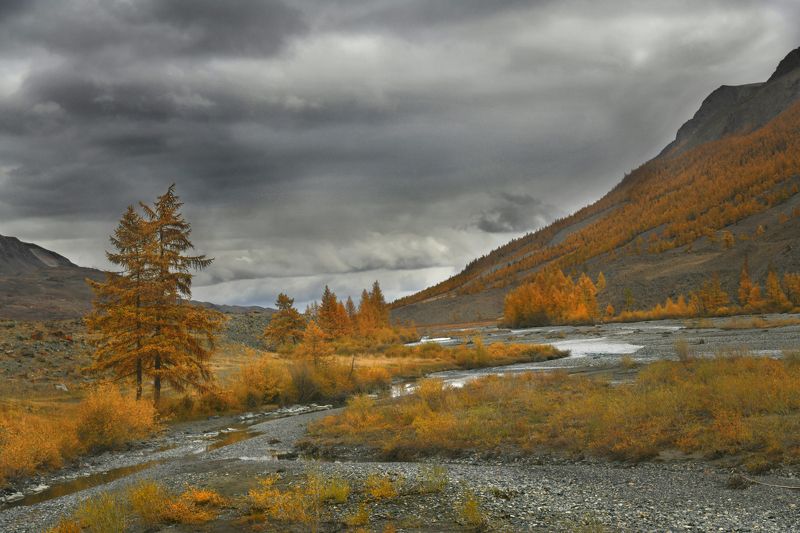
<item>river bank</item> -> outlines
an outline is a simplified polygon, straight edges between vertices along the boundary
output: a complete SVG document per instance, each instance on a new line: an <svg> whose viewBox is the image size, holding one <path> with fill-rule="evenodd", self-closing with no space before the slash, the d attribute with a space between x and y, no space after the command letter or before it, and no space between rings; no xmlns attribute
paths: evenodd
<svg viewBox="0 0 800 533"><path fill-rule="evenodd" d="M463 530L456 511L467 490L474 492L489 521L497 527L518 531L568 531L600 524L611 530L661 531L670 530L783 531L798 529L799 492L764 485L742 484L743 488L728 488L733 472L731 465L689 457L663 457L656 461L631 465L609 461L547 457L468 457L411 462L374 463L370 454L352 453L324 461L310 461L296 447L305 434L307 423L337 411L318 406L278 412L222 417L176 425L163 435L126 451L88 458L74 469L28 480L24 488L26 499L0 509L0 531L41 531L93 494L118 490L141 479L157 479L177 491L187 484L210 487L238 501L267 473L280 472L288 479L301 476L311 468L351 479L356 486L368 475L379 471L397 479L414 480L421 468L433 462L447 467L449 484L442 494L407 494L371 507L374 526L391 522L400 529L416 531ZM489 328L480 332L487 342L545 342L573 350L570 358L498 368L453 372L438 375L453 384L489 373L544 371L561 368L574 373L608 373L622 380L636 371L635 367L656 359L675 358L675 341L681 339L699 356L742 346L767 357L800 346L800 325L773 328L726 328L725 318L693 325L675 321L604 325L596 327L534 328L514 331ZM244 509L240 506L227 509L203 530L233 530ZM795 469L780 469L758 479L768 483L800 486ZM326 530L340 530L341 517L353 511L354 501L334 507ZM633 369L621 365L623 357L634 361ZM42 485L52 486L31 495L32 489ZM194 531L175 525L170 531Z"/></svg>

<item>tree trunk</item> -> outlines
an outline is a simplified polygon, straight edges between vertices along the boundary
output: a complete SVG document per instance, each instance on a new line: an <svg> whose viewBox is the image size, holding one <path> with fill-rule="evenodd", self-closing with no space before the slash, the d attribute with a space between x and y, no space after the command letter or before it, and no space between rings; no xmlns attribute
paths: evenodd
<svg viewBox="0 0 800 533"><path fill-rule="evenodd" d="M142 396L142 360L140 356L136 362L136 401L140 400Z"/></svg>
<svg viewBox="0 0 800 533"><path fill-rule="evenodd" d="M161 390L161 378L160 374L161 362L161 358L158 354L155 359L154 370L155 368L154 387L154 401L155 405L159 405Z"/></svg>

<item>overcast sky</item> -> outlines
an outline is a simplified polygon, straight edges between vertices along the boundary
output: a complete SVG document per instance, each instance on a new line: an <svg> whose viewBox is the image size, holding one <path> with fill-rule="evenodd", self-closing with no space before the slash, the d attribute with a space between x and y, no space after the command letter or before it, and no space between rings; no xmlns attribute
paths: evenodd
<svg viewBox="0 0 800 533"><path fill-rule="evenodd" d="M469 260L600 197L626 173L657 153L717 85L765 81L782 57L800 44L800 3L793 0L577 1L389 0L0 0L0 234L16 236L62 253L80 265L103 267L107 237L128 204L151 200L175 181L199 250L217 258L195 281L195 298L224 303L269 305L281 289L303 303L316 297L326 282L341 295L354 294L378 278L390 299L419 290L460 270Z"/></svg>

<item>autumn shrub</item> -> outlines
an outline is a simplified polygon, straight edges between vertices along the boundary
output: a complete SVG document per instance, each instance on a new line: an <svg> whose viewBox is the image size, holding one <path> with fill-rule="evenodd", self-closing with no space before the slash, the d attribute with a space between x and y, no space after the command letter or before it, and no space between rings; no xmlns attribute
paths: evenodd
<svg viewBox="0 0 800 533"><path fill-rule="evenodd" d="M75 418L77 438L81 448L91 453L108 449L116 449L128 442L146 437L157 429L156 410L149 401L137 401L133 398L122 394L117 387L105 385L94 390L79 404Z"/></svg>
<svg viewBox="0 0 800 533"><path fill-rule="evenodd" d="M168 490L160 483L150 480L143 480L129 487L122 493L118 495L114 493L106 494L119 502L125 502L135 518L145 527L152 528L161 524L185 524L194 525L208 522L216 518L218 508L227 505L227 500L215 491L204 488L189 487L181 493L177 495Z"/></svg>
<svg viewBox="0 0 800 533"><path fill-rule="evenodd" d="M161 515L161 521L166 523L185 524L200 524L208 522L215 519L217 515L215 510L199 506L184 498L179 498L165 502Z"/></svg>
<svg viewBox="0 0 800 533"><path fill-rule="evenodd" d="M687 340L684 338L678 338L674 343L674 348L677 356L679 360L685 362L690 360L693 356Z"/></svg>
<svg viewBox="0 0 800 533"><path fill-rule="evenodd" d="M89 533L119 533L125 530L128 520L126 509L123 501L118 495L110 493L103 493L83 501L76 510L75 516L85 531Z"/></svg>
<svg viewBox="0 0 800 533"><path fill-rule="evenodd" d="M345 517L344 521L347 526L352 528L365 526L369 524L371 518L369 508L364 502L360 502L355 511Z"/></svg>
<svg viewBox="0 0 800 533"><path fill-rule="evenodd" d="M488 522L486 517L476 495L470 490L466 490L461 501L457 504L456 511L460 522L467 527L480 530L486 527Z"/></svg>
<svg viewBox="0 0 800 533"><path fill-rule="evenodd" d="M249 490L248 500L252 510L262 512L267 518L278 521L307 523L312 519L308 509L308 504L305 492L299 487L290 488L284 491L275 485L280 479L280 475L274 474L261 479L258 488Z"/></svg>
<svg viewBox="0 0 800 533"><path fill-rule="evenodd" d="M229 379L228 384L236 405L244 409L255 409L264 404L286 403L292 386L292 377L285 363L268 356L263 356L257 360L244 366L234 375Z"/></svg>
<svg viewBox="0 0 800 533"><path fill-rule="evenodd" d="M150 480L143 480L133 485L127 489L126 495L133 512L141 521L145 526L152 526L161 522L164 514L167 503L172 500L172 495L160 484Z"/></svg>
<svg viewBox="0 0 800 533"><path fill-rule="evenodd" d="M420 467L417 477L417 488L418 492L423 494L438 493L443 492L449 481L447 468L439 465L428 465Z"/></svg>
<svg viewBox="0 0 800 533"><path fill-rule="evenodd" d="M365 481L365 493L375 500L385 500L392 499L398 496L402 482L400 479L394 480L385 475L379 474L370 474Z"/></svg>
<svg viewBox="0 0 800 533"><path fill-rule="evenodd" d="M77 519L70 517L62 517L56 525L51 528L47 530L47 533L82 533L83 529L80 523Z"/></svg>
<svg viewBox="0 0 800 533"><path fill-rule="evenodd" d="M386 389L391 385L392 377L386 368L374 366L368 367L356 367L354 375L356 390L360 392L368 392L378 390Z"/></svg>
<svg viewBox="0 0 800 533"><path fill-rule="evenodd" d="M633 384L612 385L602 380L554 373L500 377L491 376L468 383L463 388L447 388L435 380L422 380L416 393L387 404L353 403L341 414L328 417L311 426L312 437L319 444L370 445L390 457L431 453L460 453L466 450L520 450L557 449L627 460L649 459L665 449L678 449L688 453L699 452L708 455L764 456L771 461L800 461L800 366L789 360L747 356L736 350L711 358L687 359L681 362L661 361L642 367Z"/></svg>
<svg viewBox="0 0 800 533"><path fill-rule="evenodd" d="M280 522L310 525L319 524L322 514L324 504L329 502L342 503L346 501L350 493L350 485L345 479L338 477L328 477L316 471L310 471L306 475L304 480L282 489L277 485L281 478L276 474L260 479L258 487L249 491L248 500L251 510L254 515L262 516L269 520Z"/></svg>
<svg viewBox="0 0 800 533"><path fill-rule="evenodd" d="M0 413L0 487L8 480L16 477L30 475L41 469L59 468L65 459L73 457L77 444L73 422L63 417L40 415L19 411Z"/></svg>

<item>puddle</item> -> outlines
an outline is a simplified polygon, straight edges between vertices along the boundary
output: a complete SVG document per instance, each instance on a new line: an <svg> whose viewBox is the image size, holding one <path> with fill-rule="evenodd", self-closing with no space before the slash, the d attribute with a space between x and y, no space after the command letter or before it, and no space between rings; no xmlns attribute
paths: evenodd
<svg viewBox="0 0 800 533"><path fill-rule="evenodd" d="M644 346L616 341L611 341L604 337L590 339L581 339L560 341L548 343L557 348L563 350L570 350L570 358L580 357L584 357L588 355L620 355L633 354Z"/></svg>
<svg viewBox="0 0 800 533"><path fill-rule="evenodd" d="M457 338L445 337L432 338L428 337L423 337L419 340L421 341L406 343L405 346L412 347L423 345L423 344L434 343L446 346L451 345L459 344L463 341Z"/></svg>
<svg viewBox="0 0 800 533"><path fill-rule="evenodd" d="M240 429L239 430L224 432L219 434L212 443L206 446L203 451L207 452L240 442L257 436L262 434L264 432Z"/></svg>
<svg viewBox="0 0 800 533"><path fill-rule="evenodd" d="M104 472L82 476L56 484L40 492L33 494L29 494L21 499L14 502L6 503L4 507L26 506L57 498L110 482L133 474L165 461L161 460L155 460L147 462L129 466L117 468Z"/></svg>

